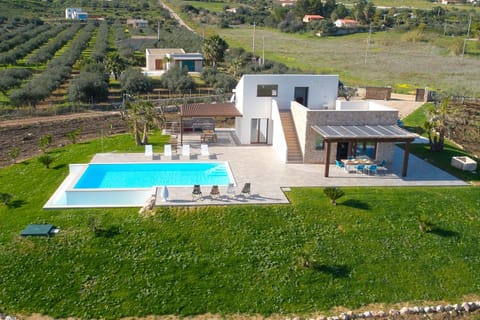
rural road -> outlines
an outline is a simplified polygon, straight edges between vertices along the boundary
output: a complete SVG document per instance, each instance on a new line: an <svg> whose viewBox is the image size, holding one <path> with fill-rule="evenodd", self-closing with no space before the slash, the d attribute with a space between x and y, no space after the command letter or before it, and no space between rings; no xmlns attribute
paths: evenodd
<svg viewBox="0 0 480 320"><path fill-rule="evenodd" d="M178 21L179 24L187 29L192 32L196 32L188 26L173 10L164 3L163 2L159 0L159 4L164 8L169 11L171 15L174 19Z"/></svg>

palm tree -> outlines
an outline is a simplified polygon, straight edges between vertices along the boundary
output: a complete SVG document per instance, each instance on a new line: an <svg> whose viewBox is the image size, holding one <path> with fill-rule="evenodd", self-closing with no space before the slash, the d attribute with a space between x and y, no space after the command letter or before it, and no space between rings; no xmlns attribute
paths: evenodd
<svg viewBox="0 0 480 320"><path fill-rule="evenodd" d="M106 57L104 61L105 67L110 73L114 75L114 78L116 81L124 69L125 70L127 66L126 62L120 57L118 53L114 53Z"/></svg>
<svg viewBox="0 0 480 320"><path fill-rule="evenodd" d="M147 101L143 101L145 102L141 102L141 107L143 111L143 128L142 141L141 141L144 145L148 144L148 129L152 127L153 126L160 128L162 123L162 119L161 118L157 113L154 106L151 102Z"/></svg>
<svg viewBox="0 0 480 320"><path fill-rule="evenodd" d="M127 101L126 106L129 112L128 113L128 119L132 124L132 128L134 136L135 142L137 146L142 144L140 137L139 128L139 120L141 117L141 111L139 106L138 103L132 103L128 102Z"/></svg>
<svg viewBox="0 0 480 320"><path fill-rule="evenodd" d="M424 122L424 126L427 132L432 152L433 151L442 151L444 147L444 142L447 131L447 123L449 112L448 108L449 104L449 98L444 98L440 104L435 106L427 113L428 120Z"/></svg>
<svg viewBox="0 0 480 320"><path fill-rule="evenodd" d="M130 103L126 104L129 109L129 119L132 124L132 128L134 135L136 145L143 145L148 144L148 130L153 126L161 127L163 119L157 113L153 104L149 101L137 101L139 102Z"/></svg>
<svg viewBox="0 0 480 320"><path fill-rule="evenodd" d="M225 52L228 49L228 45L224 39L217 35L214 35L209 38L205 39L202 48L203 54L205 59L210 62L214 68L217 62L223 61Z"/></svg>

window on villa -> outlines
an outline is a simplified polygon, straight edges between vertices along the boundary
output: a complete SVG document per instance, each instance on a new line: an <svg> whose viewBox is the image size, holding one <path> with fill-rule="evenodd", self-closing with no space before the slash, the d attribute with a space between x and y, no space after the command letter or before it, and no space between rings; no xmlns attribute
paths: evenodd
<svg viewBox="0 0 480 320"><path fill-rule="evenodd" d="M315 146L315 150L324 150L325 144L325 143L323 138L324 137L318 134L316 135Z"/></svg>
<svg viewBox="0 0 480 320"><path fill-rule="evenodd" d="M257 97L276 97L278 93L278 85L257 85Z"/></svg>
<svg viewBox="0 0 480 320"><path fill-rule="evenodd" d="M366 142L361 142L357 143L357 148L356 152L357 156L361 156L364 155L374 159L376 155L376 144L375 142L371 142L365 141Z"/></svg>

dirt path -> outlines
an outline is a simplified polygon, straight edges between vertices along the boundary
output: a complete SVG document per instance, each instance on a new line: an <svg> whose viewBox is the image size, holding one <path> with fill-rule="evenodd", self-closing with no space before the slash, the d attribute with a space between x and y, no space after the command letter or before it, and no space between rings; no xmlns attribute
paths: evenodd
<svg viewBox="0 0 480 320"><path fill-rule="evenodd" d="M171 15L179 24L187 29L192 32L196 32L186 24L174 11L163 2L160 0L159 0L159 4L164 8L169 11Z"/></svg>

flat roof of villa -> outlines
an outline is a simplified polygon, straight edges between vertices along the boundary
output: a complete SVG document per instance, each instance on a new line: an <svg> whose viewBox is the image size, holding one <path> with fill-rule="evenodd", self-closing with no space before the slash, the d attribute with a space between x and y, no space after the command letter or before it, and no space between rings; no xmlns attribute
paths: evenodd
<svg viewBox="0 0 480 320"><path fill-rule="evenodd" d="M321 135L327 140L333 141L336 140L355 140L357 139L362 140L369 139L389 141L400 141L413 140L419 136L395 125L363 125L341 126L330 126L332 125L320 126L315 125L311 128Z"/></svg>

